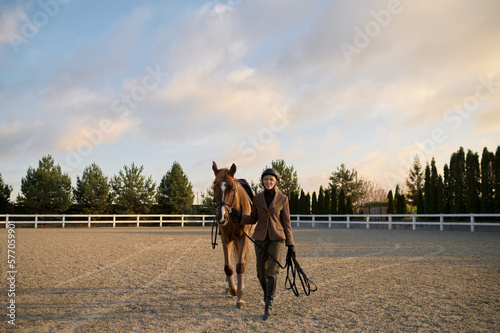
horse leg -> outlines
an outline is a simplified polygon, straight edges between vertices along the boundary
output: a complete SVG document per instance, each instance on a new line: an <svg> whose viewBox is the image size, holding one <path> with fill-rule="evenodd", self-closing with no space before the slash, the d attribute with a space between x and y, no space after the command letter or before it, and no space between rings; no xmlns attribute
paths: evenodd
<svg viewBox="0 0 500 333"><path fill-rule="evenodd" d="M237 275L237 307L241 309L245 307L245 302L243 299L244 279L244 275L248 259L247 255L248 251L248 244L244 236L239 239L239 255L238 262L236 267Z"/></svg>
<svg viewBox="0 0 500 333"><path fill-rule="evenodd" d="M231 243L227 243L229 244L223 244L223 246L225 262L224 270L226 275L226 292L227 294L231 294L232 296L236 296L236 287L233 276L233 270L231 266Z"/></svg>

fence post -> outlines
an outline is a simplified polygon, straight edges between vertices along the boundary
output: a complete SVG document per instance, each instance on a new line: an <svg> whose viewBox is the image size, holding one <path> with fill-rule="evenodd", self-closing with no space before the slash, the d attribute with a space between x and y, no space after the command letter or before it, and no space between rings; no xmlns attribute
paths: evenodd
<svg viewBox="0 0 500 333"><path fill-rule="evenodd" d="M91 226L91 216L89 213L88 218L88 228L92 227Z"/></svg>
<svg viewBox="0 0 500 333"><path fill-rule="evenodd" d="M392 216L393 215L389 214L388 219L388 229L391 230L392 230Z"/></svg>
<svg viewBox="0 0 500 333"><path fill-rule="evenodd" d="M315 226L315 215L312 215L312 225L311 223L313 229Z"/></svg>
<svg viewBox="0 0 500 333"><path fill-rule="evenodd" d="M369 224L370 220L370 216L368 214L366 217L366 229L369 229L370 227L370 222Z"/></svg>
<svg viewBox="0 0 500 333"><path fill-rule="evenodd" d="M300 215L297 215L297 227L300 227Z"/></svg>
<svg viewBox="0 0 500 333"><path fill-rule="evenodd" d="M416 216L417 215L413 214L412 219L412 226L413 224L412 229L415 230L416 230Z"/></svg>
<svg viewBox="0 0 500 333"><path fill-rule="evenodd" d="M471 232L474 232L475 230L475 218L473 213L471 213L470 223L471 225Z"/></svg>
<svg viewBox="0 0 500 333"><path fill-rule="evenodd" d="M328 216L328 228L331 228L331 219L332 217L330 213Z"/></svg>
<svg viewBox="0 0 500 333"><path fill-rule="evenodd" d="M113 227L116 227L116 214L114 214L113 217Z"/></svg>
<svg viewBox="0 0 500 333"><path fill-rule="evenodd" d="M37 228L38 220L38 216L36 213L35 218L35 228Z"/></svg>
<svg viewBox="0 0 500 333"><path fill-rule="evenodd" d="M443 214L440 214L440 231L443 231L444 229L444 218Z"/></svg>
<svg viewBox="0 0 500 333"><path fill-rule="evenodd" d="M163 221L163 214L160 214L160 227L162 227Z"/></svg>
<svg viewBox="0 0 500 333"><path fill-rule="evenodd" d="M350 227L350 216L348 215L346 215L347 229L351 228Z"/></svg>
<svg viewBox="0 0 500 333"><path fill-rule="evenodd" d="M205 215L202 215L202 227L205 227Z"/></svg>
<svg viewBox="0 0 500 333"><path fill-rule="evenodd" d="M5 227L7 229L8 229L9 221L9 214L6 214Z"/></svg>
<svg viewBox="0 0 500 333"><path fill-rule="evenodd" d="M139 214L137 214L136 222L136 226L139 227Z"/></svg>
<svg viewBox="0 0 500 333"><path fill-rule="evenodd" d="M184 227L184 215L185 214L181 215L181 227Z"/></svg>
<svg viewBox="0 0 500 333"><path fill-rule="evenodd" d="M62 228L65 228L65 214L63 214L62 219Z"/></svg>

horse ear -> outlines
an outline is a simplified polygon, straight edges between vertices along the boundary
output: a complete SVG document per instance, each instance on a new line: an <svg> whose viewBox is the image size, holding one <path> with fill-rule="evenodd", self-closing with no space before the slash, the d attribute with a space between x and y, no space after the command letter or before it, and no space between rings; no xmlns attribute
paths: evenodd
<svg viewBox="0 0 500 333"><path fill-rule="evenodd" d="M213 169L215 175L217 175L218 171L219 171L216 163L213 161L212 169Z"/></svg>
<svg viewBox="0 0 500 333"><path fill-rule="evenodd" d="M236 165L233 163L229 171L229 175L233 177L234 177L234 175L236 171Z"/></svg>

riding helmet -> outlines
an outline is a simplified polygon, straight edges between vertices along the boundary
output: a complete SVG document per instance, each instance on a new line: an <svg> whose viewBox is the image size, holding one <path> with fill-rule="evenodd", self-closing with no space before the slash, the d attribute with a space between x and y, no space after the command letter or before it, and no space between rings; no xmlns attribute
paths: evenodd
<svg viewBox="0 0 500 333"><path fill-rule="evenodd" d="M279 183L280 178L278 172L275 170L271 168L269 168L264 170L261 176L261 181L263 181L264 176L267 175L273 175Z"/></svg>

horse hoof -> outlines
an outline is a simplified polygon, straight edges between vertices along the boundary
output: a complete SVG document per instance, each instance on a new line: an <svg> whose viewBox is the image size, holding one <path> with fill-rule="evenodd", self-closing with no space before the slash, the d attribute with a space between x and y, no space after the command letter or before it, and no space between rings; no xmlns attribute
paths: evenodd
<svg viewBox="0 0 500 333"><path fill-rule="evenodd" d="M246 301L241 300L236 303L236 307L239 309L241 309L245 308L246 303L244 302Z"/></svg>
<svg viewBox="0 0 500 333"><path fill-rule="evenodd" d="M233 296L236 296L236 289L234 289L226 288L226 294Z"/></svg>

